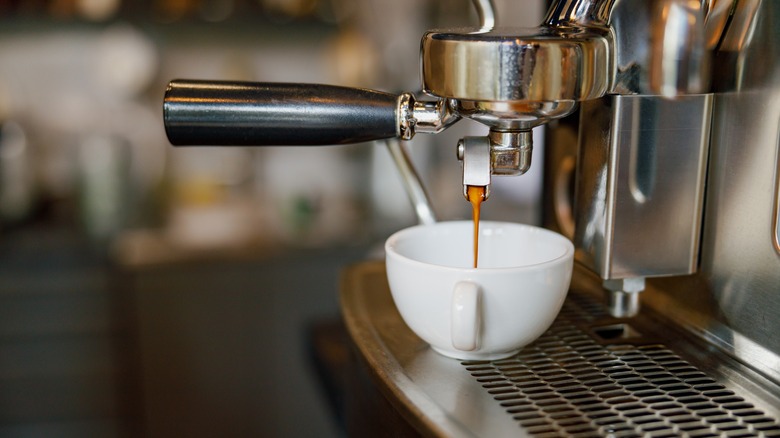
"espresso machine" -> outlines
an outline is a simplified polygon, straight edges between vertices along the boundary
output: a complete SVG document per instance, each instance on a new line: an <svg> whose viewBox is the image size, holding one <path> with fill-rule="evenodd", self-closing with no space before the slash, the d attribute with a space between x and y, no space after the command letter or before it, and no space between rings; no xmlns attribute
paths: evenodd
<svg viewBox="0 0 780 438"><path fill-rule="evenodd" d="M780 436L780 148L780 2L773 0L555 0L539 28L511 28L512 17L496 17L490 0L474 0L480 20L479 27L428 31L421 39L422 96L320 85L175 80L169 84L164 103L165 129L173 145L330 145L393 138L409 140L418 133L437 133L466 117L490 127L486 137L465 137L454 145L463 169L463 184L489 187L493 176L522 175L531 165L534 126L547 125L546 225L568 235L575 243L577 264L568 300L553 328L514 358L493 362L457 362L429 352L399 318L388 295L382 264L371 263L346 270L341 307L352 338L393 409L426 436ZM405 173L417 188L413 171ZM424 206L424 196L412 194Z"/></svg>

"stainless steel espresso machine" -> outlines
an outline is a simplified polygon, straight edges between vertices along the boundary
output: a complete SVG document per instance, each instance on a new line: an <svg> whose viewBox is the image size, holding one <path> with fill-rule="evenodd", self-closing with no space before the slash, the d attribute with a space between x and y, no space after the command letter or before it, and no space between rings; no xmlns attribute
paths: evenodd
<svg viewBox="0 0 780 438"><path fill-rule="evenodd" d="M529 30L495 25L511 25L513 17L495 17L489 0L475 1L481 19L479 28L429 31L421 40L423 97L321 85L186 81L171 81L164 103L166 132L174 145L296 145L337 144L389 138L411 139L416 133L437 133L465 117L489 126L489 136L461 138L456 148L463 167L463 185L489 186L494 175L522 175L530 166L533 146L531 128L548 123L548 156L557 157L546 166L546 195L552 206L548 224L573 238L578 262L568 301L552 329L516 357L496 362L458 362L432 354L402 323L390 300L381 263L368 263L346 271L342 299L345 320L355 343L393 406L422 434L469 436L780 436L780 107L780 2L773 0L560 0L553 2L541 26ZM576 133L563 118L579 111Z"/></svg>

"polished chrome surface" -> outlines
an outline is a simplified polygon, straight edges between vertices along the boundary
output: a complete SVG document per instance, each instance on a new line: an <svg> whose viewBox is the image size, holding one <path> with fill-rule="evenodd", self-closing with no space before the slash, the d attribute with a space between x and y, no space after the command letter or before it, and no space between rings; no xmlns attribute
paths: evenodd
<svg viewBox="0 0 780 438"><path fill-rule="evenodd" d="M672 96L707 92L710 76L710 53L720 38L729 14L732 1L714 0L691 1L687 0L561 0L554 3L549 10L544 22L548 26L575 26L589 28L608 28L611 46L610 88L607 92L615 94L656 94Z"/></svg>
<svg viewBox="0 0 780 438"><path fill-rule="evenodd" d="M506 102L519 101L537 102L576 101L595 98L605 94L607 87L610 48L607 40L601 33L583 29L542 27L531 29L507 28L484 29L470 28L448 31L433 31L425 34L422 41L422 70L424 90L434 96L470 101Z"/></svg>
<svg viewBox="0 0 780 438"><path fill-rule="evenodd" d="M705 30L711 18L713 24L719 23L722 17L708 9L706 2L681 0L623 0L615 3L609 23L614 36L615 60L614 80L611 92L619 94L655 94L669 96L704 93L709 90L711 48L706 43ZM709 25L710 38L717 41L720 36L717 32L720 28L716 25Z"/></svg>
<svg viewBox="0 0 780 438"><path fill-rule="evenodd" d="M411 140L415 134L415 124L414 111L415 101L414 96L410 93L404 92L399 95L397 99L395 116L397 124L396 136L403 140Z"/></svg>
<svg viewBox="0 0 780 438"><path fill-rule="evenodd" d="M490 141L491 165L491 171L492 175L513 176L522 175L530 169L533 146L532 131L504 131L490 130L488 137Z"/></svg>
<svg viewBox="0 0 780 438"><path fill-rule="evenodd" d="M667 96L707 92L709 87L709 51L704 44L705 32L704 16L700 2L686 1L656 2L650 25L650 44L652 48L649 65L649 93Z"/></svg>
<svg viewBox="0 0 780 438"><path fill-rule="evenodd" d="M467 191L467 186L477 186L488 187L491 182L491 146L488 137L464 137L458 144L459 151L462 150L462 178L464 195L468 200Z"/></svg>
<svg viewBox="0 0 780 438"><path fill-rule="evenodd" d="M413 207L416 216L420 224L430 225L436 222L436 217L429 198L425 189L408 152L403 143L397 139L386 139L385 143L392 158L401 176L402 181Z"/></svg>
<svg viewBox="0 0 780 438"><path fill-rule="evenodd" d="M777 249L777 208L778 168L780 157L780 1L740 1L738 12L748 13L751 17L735 17L733 21L740 23L725 38L716 57L716 70L726 63L715 87L726 91L717 93L714 99L712 141L702 248L701 275L711 289L699 301L713 303L712 320L691 319L707 334L764 370L780 382L780 254Z"/></svg>
<svg viewBox="0 0 780 438"><path fill-rule="evenodd" d="M435 101L414 101L411 110L411 127L413 132L436 134L442 131L460 119L460 115L454 112L448 102L444 99L439 99Z"/></svg>
<svg viewBox="0 0 780 438"><path fill-rule="evenodd" d="M457 157L463 164L463 185L464 195L468 200L467 191L467 186L487 186L486 198L489 193L489 186L491 182L491 175L508 176L514 176L524 174L530 168L533 146L532 131L504 131L490 130L488 137L466 137L460 140L457 146Z"/></svg>
<svg viewBox="0 0 780 438"><path fill-rule="evenodd" d="M622 123L630 117L617 117L617 109L609 110L617 100L630 97L610 97L584 104L580 127L582 153L578 161L576 216L580 258L605 277L650 275L647 268L676 259L694 275L647 279L647 289L641 296L642 305L652 307L775 381L780 383L780 339L776 334L780 325L780 264L778 212L780 208L780 69L778 58L780 51L780 2L763 0L714 0L700 3L705 17L705 49L711 50L711 117L702 109L685 109L686 99L665 100L654 115L641 116L642 124L630 129ZM620 11L631 3L627 0L614 3L609 20L615 39L618 75L613 92L649 92L649 64L629 60L623 49L632 47L641 60L651 21L635 21L643 8ZM673 182L676 174L697 177L701 138L674 128L698 120L710 120L709 134L705 205L701 231L695 231L697 210L688 202L699 195L688 195L689 201L682 202L681 191L695 193L697 184ZM667 138L658 144L676 144L677 153L689 154L668 160L674 165L659 164L658 156L640 148L634 152L613 154L607 144L620 136L639 139L662 135ZM657 193L669 200L663 207L648 210L648 204L657 202ZM617 233L609 228L621 220L631 232ZM650 130L644 125L660 115L666 120ZM689 237L702 233L699 252ZM633 256L617 265L613 261L633 252ZM658 183L667 185L664 190L652 189ZM684 160L691 169L682 172ZM612 294L610 300L627 298ZM655 272L660 275L669 266ZM620 199L628 200L621 208ZM559 3L582 4L576 1Z"/></svg>
<svg viewBox="0 0 780 438"><path fill-rule="evenodd" d="M697 95L668 100L660 97L636 96L614 96L583 103L581 111L580 151L578 157L575 208L576 227L574 238L577 259L606 279L690 274L696 271L698 255L709 139L711 95Z"/></svg>
<svg viewBox="0 0 780 438"><path fill-rule="evenodd" d="M645 305L660 309L671 318L775 381L780 383L780 340L777 336L780 311L780 253L777 249L778 167L780 152L780 81L778 56L780 45L780 3L774 1L742 0L734 6L730 22L714 56L713 110L705 211L703 225L699 272L694 276L648 280L648 289L643 298Z"/></svg>
<svg viewBox="0 0 780 438"><path fill-rule="evenodd" d="M735 2L729 12L727 26L724 26L725 32L714 48L716 52L713 70L713 92L727 92L741 90L745 85L749 87L753 81L750 77L756 73L750 73L760 71L770 66L776 66L777 52L766 52L768 64L764 66L755 64L755 54L757 50L765 50L776 44L776 35L773 35L766 20L774 20L771 16L775 13L771 4L761 0L741 0ZM757 27L760 27L760 33L756 33ZM754 55L748 57L749 52Z"/></svg>
<svg viewBox="0 0 780 438"><path fill-rule="evenodd" d="M552 3L543 22L551 26L569 25L590 26L607 26L615 0L560 0Z"/></svg>
<svg viewBox="0 0 780 438"><path fill-rule="evenodd" d="M490 362L462 362L437 355L404 324L393 303L381 261L352 266L345 273L341 291L342 311L351 337L375 376L375 380L397 409L424 435L457 437L492 436L613 436L686 436L759 437L780 435L780 387L696 338L675 329L650 311L630 320L612 318L592 297L600 288L598 279L580 268L575 270L570 293L558 318L544 335L511 358Z"/></svg>
<svg viewBox="0 0 780 438"><path fill-rule="evenodd" d="M450 99L450 104L455 110L459 116L466 117L484 124L498 130L530 130L534 127L554 119L566 116L574 111L577 106L577 102L573 100L559 101L542 101L538 102L522 101L507 101L493 102Z"/></svg>
<svg viewBox="0 0 780 438"><path fill-rule="evenodd" d="M629 277L631 278L608 279L603 281L603 285L607 293L607 301L606 306L610 315L619 318L623 318L636 316L639 312L640 308L639 293L645 290L645 277Z"/></svg>
<svg viewBox="0 0 780 438"><path fill-rule="evenodd" d="M480 28L487 29L494 27L496 23L496 17L495 8L492 0L473 0L472 2L476 9L478 15L479 23Z"/></svg>
<svg viewBox="0 0 780 438"><path fill-rule="evenodd" d="M613 290L607 289L607 307L610 315L616 317L631 317L635 316L639 313L640 307L639 292L627 292L621 289Z"/></svg>

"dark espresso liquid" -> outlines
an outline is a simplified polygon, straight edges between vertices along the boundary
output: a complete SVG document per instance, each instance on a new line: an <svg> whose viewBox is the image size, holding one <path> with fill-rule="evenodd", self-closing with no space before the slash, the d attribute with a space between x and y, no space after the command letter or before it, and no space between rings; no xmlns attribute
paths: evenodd
<svg viewBox="0 0 780 438"><path fill-rule="evenodd" d="M479 235L479 227L481 204L485 199L486 191L486 186L467 186L466 194L468 200L472 205L473 230L473 267L477 269L478 261Z"/></svg>

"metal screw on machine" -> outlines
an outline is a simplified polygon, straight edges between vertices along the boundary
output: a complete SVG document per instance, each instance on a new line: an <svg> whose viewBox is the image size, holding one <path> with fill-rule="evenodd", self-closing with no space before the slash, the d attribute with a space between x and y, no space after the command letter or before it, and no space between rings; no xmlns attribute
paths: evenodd
<svg viewBox="0 0 780 438"><path fill-rule="evenodd" d="M607 308L612 316L620 318L637 316L640 308L639 299L639 293L645 289L645 278L641 277L635 277L631 278L609 279L603 281L603 286L608 292L608 299Z"/></svg>

